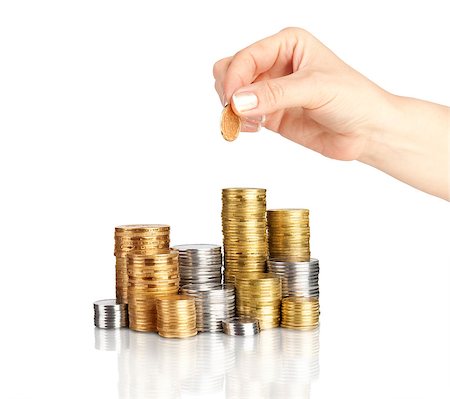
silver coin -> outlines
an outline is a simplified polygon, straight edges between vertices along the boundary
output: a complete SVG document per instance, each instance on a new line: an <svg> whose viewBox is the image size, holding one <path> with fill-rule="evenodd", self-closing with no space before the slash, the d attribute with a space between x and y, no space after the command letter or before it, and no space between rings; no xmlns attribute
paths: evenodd
<svg viewBox="0 0 450 399"><path fill-rule="evenodd" d="M128 320L127 305L123 304L117 303L115 299L108 299L104 300L101 300L94 302L94 325L99 328L106 329L111 329L124 327L128 327Z"/></svg>
<svg viewBox="0 0 450 399"><path fill-rule="evenodd" d="M229 335L240 336L257 335L260 331L259 321L256 319L248 318L244 318L233 318L226 320L222 321L223 331Z"/></svg>

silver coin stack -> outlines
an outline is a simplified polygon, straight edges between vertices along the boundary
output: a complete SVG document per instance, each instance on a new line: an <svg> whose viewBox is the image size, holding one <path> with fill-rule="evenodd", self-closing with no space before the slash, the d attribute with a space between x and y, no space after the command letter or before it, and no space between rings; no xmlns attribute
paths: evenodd
<svg viewBox="0 0 450 399"><path fill-rule="evenodd" d="M116 299L106 299L94 302L94 323L96 327L104 329L111 329L124 327L128 327L128 321L127 304L120 304L116 302Z"/></svg>
<svg viewBox="0 0 450 399"><path fill-rule="evenodd" d="M220 245L208 244L187 244L173 247L179 251L180 286L191 284L221 284L222 280L222 253Z"/></svg>
<svg viewBox="0 0 450 399"><path fill-rule="evenodd" d="M311 258L309 262L303 262L287 261L276 259L268 259L268 271L275 274L281 278L282 282L282 293L283 297L291 296L319 298L319 262L317 259Z"/></svg>
<svg viewBox="0 0 450 399"><path fill-rule="evenodd" d="M242 317L240 318L233 318L222 322L223 328L224 333L229 335L238 336L244 336L255 335L259 333L260 331L259 321L257 319L247 318Z"/></svg>
<svg viewBox="0 0 450 399"><path fill-rule="evenodd" d="M195 297L197 328L199 332L223 332L222 321L235 317L235 290L234 286L229 284L223 285L215 285L210 283L208 284L190 284L186 285L181 288L181 294L190 295Z"/></svg>

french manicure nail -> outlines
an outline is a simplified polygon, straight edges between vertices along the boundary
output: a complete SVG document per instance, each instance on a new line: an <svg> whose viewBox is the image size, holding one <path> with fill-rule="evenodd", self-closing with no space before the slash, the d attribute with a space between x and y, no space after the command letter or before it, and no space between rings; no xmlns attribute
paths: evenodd
<svg viewBox="0 0 450 399"><path fill-rule="evenodd" d="M225 93L222 93L221 100L222 105L225 107L228 103L226 100L226 96Z"/></svg>
<svg viewBox="0 0 450 399"><path fill-rule="evenodd" d="M258 103L258 99L256 95L254 93L248 92L241 92L233 95L233 101L235 109L240 113L251 110L257 107Z"/></svg>

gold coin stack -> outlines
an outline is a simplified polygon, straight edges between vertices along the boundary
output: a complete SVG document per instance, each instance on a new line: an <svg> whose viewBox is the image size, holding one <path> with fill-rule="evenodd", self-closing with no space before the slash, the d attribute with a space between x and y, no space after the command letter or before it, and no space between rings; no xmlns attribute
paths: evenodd
<svg viewBox="0 0 450 399"><path fill-rule="evenodd" d="M222 190L222 225L224 249L225 271L225 281L232 281L235 274L240 272L251 273L257 273L265 271L267 255L267 232L266 209L266 190L257 188L227 188Z"/></svg>
<svg viewBox="0 0 450 399"><path fill-rule="evenodd" d="M156 299L162 296L172 295L178 293L180 277L179 276L178 251L172 250L167 254L143 255L127 255L128 284L128 299L129 325L131 329L138 331L157 331L157 322Z"/></svg>
<svg viewBox="0 0 450 399"><path fill-rule="evenodd" d="M187 295L170 295L157 298L157 329L160 336L168 338L185 338L193 336L197 334L196 319L195 298Z"/></svg>
<svg viewBox="0 0 450 399"><path fill-rule="evenodd" d="M116 257L116 298L119 303L128 303L128 292L127 294L128 280L126 258L128 254L147 255L162 253L169 253L169 248L170 240L169 236L171 228L167 225L157 224L144 224L142 225L126 225L115 227L115 247L114 254Z"/></svg>
<svg viewBox="0 0 450 399"><path fill-rule="evenodd" d="M244 317L256 318L259 322L261 330L279 326L280 322L280 309L282 294L281 279L273 274L269 273L256 273L239 273L235 275L236 297L236 303L238 315Z"/></svg>
<svg viewBox="0 0 450 399"><path fill-rule="evenodd" d="M267 211L268 231L269 257L289 261L305 262L310 260L310 238L309 213L309 209L275 209Z"/></svg>
<svg viewBox="0 0 450 399"><path fill-rule="evenodd" d="M319 324L319 319L320 311L319 300L316 298L287 297L282 300L282 315L281 326L286 328L302 330L311 330L316 328Z"/></svg>

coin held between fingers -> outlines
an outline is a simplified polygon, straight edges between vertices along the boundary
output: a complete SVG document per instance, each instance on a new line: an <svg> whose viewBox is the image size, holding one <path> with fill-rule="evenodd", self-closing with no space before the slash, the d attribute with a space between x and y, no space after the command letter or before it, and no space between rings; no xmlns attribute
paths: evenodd
<svg viewBox="0 0 450 399"><path fill-rule="evenodd" d="M221 119L221 133L225 140L230 141L234 141L238 137L241 130L241 121L238 115L235 114L230 104L229 104L224 107L222 112Z"/></svg>

